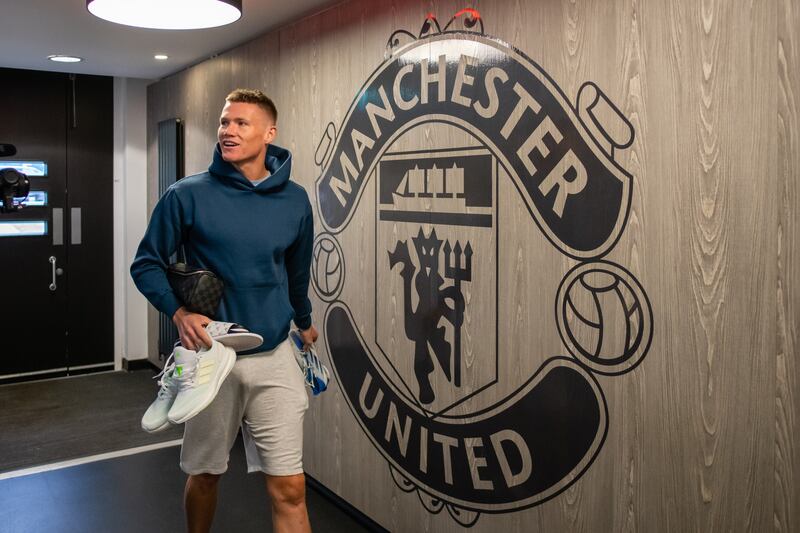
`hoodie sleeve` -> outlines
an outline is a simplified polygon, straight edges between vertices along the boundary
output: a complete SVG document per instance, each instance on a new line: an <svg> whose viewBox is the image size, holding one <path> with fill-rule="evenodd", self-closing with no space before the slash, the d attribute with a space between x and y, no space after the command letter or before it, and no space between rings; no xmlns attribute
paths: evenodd
<svg viewBox="0 0 800 533"><path fill-rule="evenodd" d="M170 187L156 205L144 236L139 246L130 270L135 285L153 306L171 318L182 304L174 293L167 279L166 271L171 257L179 248L182 238L182 229L186 227L185 217L177 193Z"/></svg>
<svg viewBox="0 0 800 533"><path fill-rule="evenodd" d="M308 288L310 277L310 270L314 235L313 230L313 216L310 204L306 199L306 212L301 222L301 226L296 241L286 250L286 264L288 279L289 298L295 314L294 322L301 329L307 329L312 325L311 312L311 303L308 297Z"/></svg>

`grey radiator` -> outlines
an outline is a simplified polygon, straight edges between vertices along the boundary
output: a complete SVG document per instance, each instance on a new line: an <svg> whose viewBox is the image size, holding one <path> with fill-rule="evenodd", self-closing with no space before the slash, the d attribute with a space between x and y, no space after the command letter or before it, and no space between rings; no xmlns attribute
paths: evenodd
<svg viewBox="0 0 800 533"><path fill-rule="evenodd" d="M184 156L183 125L181 119L170 119L159 122L158 127L158 175L159 197L184 174ZM158 339L159 357L162 361L171 354L173 346L178 338L178 332L171 319L163 313L159 313L159 335ZM175 263L175 255L170 260Z"/></svg>

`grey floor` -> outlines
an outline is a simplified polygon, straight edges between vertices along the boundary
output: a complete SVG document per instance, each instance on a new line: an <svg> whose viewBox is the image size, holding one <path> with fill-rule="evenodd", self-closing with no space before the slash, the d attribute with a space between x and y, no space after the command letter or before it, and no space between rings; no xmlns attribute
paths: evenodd
<svg viewBox="0 0 800 533"><path fill-rule="evenodd" d="M140 428L141 416L155 397L158 388L152 370L142 370L134 372L113 372L6 385L0 387L0 473L13 470L182 438L182 429L178 426L151 436Z"/></svg>
<svg viewBox="0 0 800 533"><path fill-rule="evenodd" d="M186 477L178 468L179 446L171 446L137 454L0 480L0 533L78 533L179 532L185 530L182 506L182 492ZM0 473L12 471L182 438L182 428L178 427L153 435L146 434L139 425L141 415L152 400L157 389L150 370L101 374L0 386ZM212 532L267 532L272 531L263 476L246 473L243 447L240 438L233 449L228 473L222 477L217 514ZM367 529L310 486L307 492L309 515L315 532L359 532Z"/></svg>
<svg viewBox="0 0 800 533"><path fill-rule="evenodd" d="M179 447L170 447L144 453L16 478L0 480L0 532L5 533L174 533L186 530L182 507L182 496L185 477L178 466ZM239 439L233 451L229 471L222 477L213 531L219 533L271 532L272 528L263 477L257 474L247 475L243 447ZM314 532L355 533L368 530L310 488L306 493L309 515Z"/></svg>

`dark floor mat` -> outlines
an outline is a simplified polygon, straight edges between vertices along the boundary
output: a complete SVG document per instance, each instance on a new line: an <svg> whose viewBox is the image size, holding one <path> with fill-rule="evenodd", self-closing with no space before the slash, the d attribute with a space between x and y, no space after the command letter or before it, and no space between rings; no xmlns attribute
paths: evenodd
<svg viewBox="0 0 800 533"><path fill-rule="evenodd" d="M140 426L141 416L155 397L158 388L152 371L143 370L132 372L115 372L0 386L0 473L8 471L182 438L182 425L152 435L143 431Z"/></svg>
<svg viewBox="0 0 800 533"><path fill-rule="evenodd" d="M0 492L3 502L0 506L0 532L70 533L102 532L115 533L173 533L185 530L182 499L185 476L178 467L179 447L169 447L149 452L0 481ZM213 531L219 533L271 532L273 528L262 474L247 474L243 447L239 438L232 452L228 472L222 477ZM306 493L309 516L315 533L324 532L358 533L367 530L329 501L310 488Z"/></svg>

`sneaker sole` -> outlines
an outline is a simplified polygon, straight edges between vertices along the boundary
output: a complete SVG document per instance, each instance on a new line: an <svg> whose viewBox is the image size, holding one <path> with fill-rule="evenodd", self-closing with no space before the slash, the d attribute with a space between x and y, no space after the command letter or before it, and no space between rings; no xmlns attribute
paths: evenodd
<svg viewBox="0 0 800 533"><path fill-rule="evenodd" d="M227 334L215 337L213 339L230 348L237 352L255 349L260 347L263 343L263 337L257 334L251 333L235 333L231 334Z"/></svg>
<svg viewBox="0 0 800 533"><path fill-rule="evenodd" d="M207 401L197 405L190 413L179 419L173 419L169 417L169 421L173 424L182 424L184 423L198 414L208 406L216 397L222 384L234 367L236 360L236 355L234 354L227 359L229 359L224 369L220 374L214 385L214 392ZM226 351L229 355L231 354Z"/></svg>
<svg viewBox="0 0 800 533"><path fill-rule="evenodd" d="M168 419L165 423L158 427L157 428L149 429L142 424L141 426L143 430L149 433L156 433L168 428L171 424L171 423Z"/></svg>

